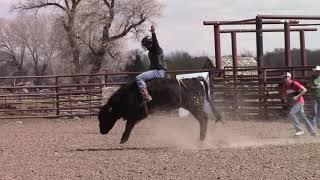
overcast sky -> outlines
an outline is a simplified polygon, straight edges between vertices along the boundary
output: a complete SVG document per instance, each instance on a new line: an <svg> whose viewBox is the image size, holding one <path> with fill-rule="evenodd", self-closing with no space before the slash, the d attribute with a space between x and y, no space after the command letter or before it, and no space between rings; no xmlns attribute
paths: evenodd
<svg viewBox="0 0 320 180"><path fill-rule="evenodd" d="M237 20L250 18L254 18L258 14L287 14L291 15L295 14L300 15L320 15L320 1L316 0L231 0L160 0L165 5L161 18L156 20L157 33L160 44L166 53L177 50L183 50L195 55L214 55L213 30L212 26L203 26L202 22L205 20ZM283 40L284 38L282 33L264 33L264 45L265 51L269 51L275 48L280 48L284 47ZM238 53L249 50L255 53L255 33L250 34L238 34ZM306 47L310 49L320 49L320 32L310 32L306 34ZM222 48L223 54L231 54L230 34L226 34L222 36ZM0 0L0 17L7 17L11 0ZM292 33L292 47L299 48L299 40L298 33ZM139 43L135 41L129 42L130 48L140 48ZM254 28L254 26L233 26L225 27L221 29L232 28ZM269 28L267 25L265 28Z"/></svg>

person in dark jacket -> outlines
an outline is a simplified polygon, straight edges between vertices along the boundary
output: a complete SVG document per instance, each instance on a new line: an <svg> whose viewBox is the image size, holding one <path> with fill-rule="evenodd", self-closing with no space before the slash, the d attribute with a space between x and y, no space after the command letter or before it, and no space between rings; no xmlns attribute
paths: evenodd
<svg viewBox="0 0 320 180"><path fill-rule="evenodd" d="M164 78L167 68L164 59L163 51L158 42L155 31L155 27L152 25L150 30L149 30L151 33L151 37L147 36L142 39L141 44L144 49L149 51L148 55L150 62L150 70L145 72L141 74L136 77L137 84L142 95L144 99L144 103L146 103L152 100L152 98L149 94L147 89L146 82L147 81L157 78Z"/></svg>

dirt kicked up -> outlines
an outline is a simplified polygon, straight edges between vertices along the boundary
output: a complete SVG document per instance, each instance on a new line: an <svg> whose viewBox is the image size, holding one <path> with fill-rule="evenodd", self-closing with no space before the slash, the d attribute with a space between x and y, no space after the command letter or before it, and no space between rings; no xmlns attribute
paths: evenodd
<svg viewBox="0 0 320 180"><path fill-rule="evenodd" d="M30 120L4 121L0 122L0 179L146 179L276 179L320 179L320 137L312 137L306 133L298 138L294 137L294 130L289 122L228 121L225 125L209 123L207 139L203 142L199 142L199 126L194 118L185 118L154 116L143 121L135 127L128 143L123 145L119 144L124 127L124 121L119 121L110 133L105 136L100 135L96 118L77 120Z"/></svg>

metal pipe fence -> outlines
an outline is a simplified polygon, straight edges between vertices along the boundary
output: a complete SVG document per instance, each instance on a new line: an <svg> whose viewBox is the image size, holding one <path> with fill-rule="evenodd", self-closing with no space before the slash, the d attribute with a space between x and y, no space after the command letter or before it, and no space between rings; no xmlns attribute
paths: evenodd
<svg viewBox="0 0 320 180"><path fill-rule="evenodd" d="M0 82L14 82L14 84L6 83L0 84L0 119L48 118L73 117L81 117L96 116L102 104L102 87L118 87L130 80L130 76L135 77L139 72L133 73L111 73L90 75L68 76L44 76L38 77L34 76L14 77L0 77ZM294 79L298 80L308 88L308 83L311 76L312 66L305 67L290 67L283 68L279 67L271 68L243 67L226 67L221 70L208 69L190 70L170 71L167 73L174 74L204 72L209 72L210 76L210 83L212 98L218 109L226 113L245 115L243 116L253 115L269 117L276 115L281 115L287 107L285 103L280 98L279 91L282 81L280 76L283 72L288 71L292 73ZM91 77L97 77L98 81L90 83L74 83L72 80L73 77L84 79ZM307 112L311 109L311 99L309 94L305 95ZM41 84L23 83L22 82L28 82L35 79L42 79ZM18 78L21 81L17 83Z"/></svg>

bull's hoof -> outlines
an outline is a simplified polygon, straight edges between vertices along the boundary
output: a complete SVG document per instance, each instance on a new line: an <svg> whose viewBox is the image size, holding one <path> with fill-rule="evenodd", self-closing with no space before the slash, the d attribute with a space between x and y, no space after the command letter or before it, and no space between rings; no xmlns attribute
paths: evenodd
<svg viewBox="0 0 320 180"><path fill-rule="evenodd" d="M222 120L216 121L214 122L217 123L219 122L223 125L227 123L227 122L221 119Z"/></svg>
<svg viewBox="0 0 320 180"><path fill-rule="evenodd" d="M216 119L221 121L222 119L222 117L220 113L219 114L218 113L216 117L218 118Z"/></svg>
<svg viewBox="0 0 320 180"><path fill-rule="evenodd" d="M129 139L121 139L120 144L125 144L128 140Z"/></svg>
<svg viewBox="0 0 320 180"><path fill-rule="evenodd" d="M141 102L139 105L140 108L145 108L148 104L148 102Z"/></svg>
<svg viewBox="0 0 320 180"><path fill-rule="evenodd" d="M201 136L200 139L200 141L204 141L206 137L205 136Z"/></svg>
<svg viewBox="0 0 320 180"><path fill-rule="evenodd" d="M216 119L215 123L221 122L223 124L226 122L222 120L222 117L220 117Z"/></svg>

